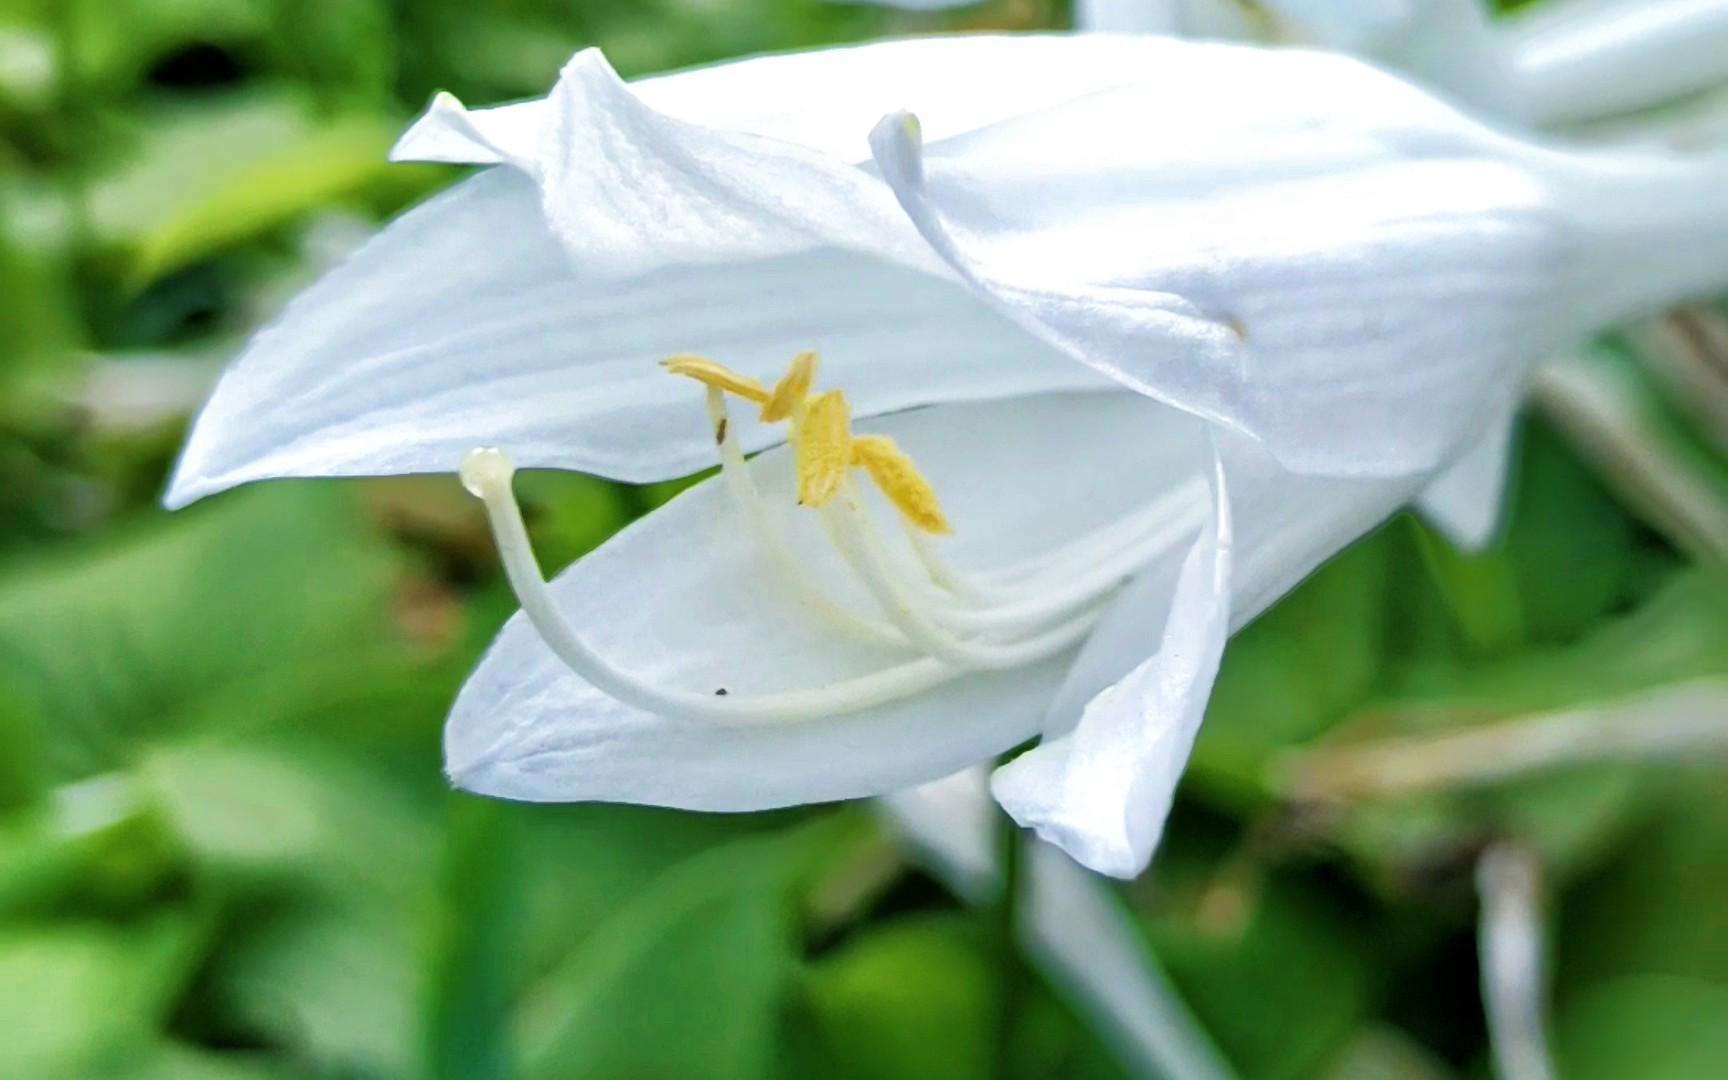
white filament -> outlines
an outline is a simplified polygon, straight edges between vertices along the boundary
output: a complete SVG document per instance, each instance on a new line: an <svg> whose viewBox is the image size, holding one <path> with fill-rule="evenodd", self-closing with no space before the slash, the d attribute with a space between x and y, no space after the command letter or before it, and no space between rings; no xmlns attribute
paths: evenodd
<svg viewBox="0 0 1728 1080"><path fill-rule="evenodd" d="M785 580L791 583L801 599L817 615L838 628L879 645L904 645L906 639L889 624L856 614L829 598L805 573L780 533L776 518L768 512L731 425L723 393L718 387L708 386L706 404L720 453L722 481L741 521L759 546L775 563Z"/></svg>
<svg viewBox="0 0 1728 1080"><path fill-rule="evenodd" d="M949 597L933 596L932 618L954 629L985 633L1012 634L1065 617L1106 598L1152 560L1198 532L1204 523L1209 488L1202 477L1195 477L1129 517L1125 531L1118 522L1070 545L1053 560L1048 555L1019 564L1019 580L1012 585L991 585L965 575L941 562L942 571L930 570L931 578L961 596L991 598L991 605L983 609L955 605ZM858 525L867 540L884 547L880 534L867 514L860 513ZM915 534L924 538L932 556L941 558L925 534ZM932 559L920 554L920 562L930 569ZM1092 542L1098 536L1106 536L1106 543Z"/></svg>
<svg viewBox="0 0 1728 1080"><path fill-rule="evenodd" d="M892 622L914 646L937 658L962 668L993 670L1012 669L1034 663L1080 642L1096 621L1097 611L1090 611L1025 640L1001 644L962 639L938 624L919 600L906 589L881 550L879 539L848 483L838 498L822 512L833 543Z"/></svg>
<svg viewBox="0 0 1728 1080"><path fill-rule="evenodd" d="M660 715L732 724L791 723L858 711L924 692L960 675L960 670L927 657L821 687L761 695L713 695L654 686L616 668L590 649L562 616L540 572L511 485L514 469L508 457L496 449L480 449L467 454L460 469L463 485L484 503L508 580L532 625L560 661L601 691L626 704Z"/></svg>

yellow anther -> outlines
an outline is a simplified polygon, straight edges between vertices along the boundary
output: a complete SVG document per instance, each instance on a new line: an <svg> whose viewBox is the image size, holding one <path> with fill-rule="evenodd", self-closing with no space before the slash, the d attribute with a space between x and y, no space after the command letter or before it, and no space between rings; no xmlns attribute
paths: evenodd
<svg viewBox="0 0 1728 1080"><path fill-rule="evenodd" d="M693 355L678 355L662 361L662 366L671 373L688 377L708 386L717 388L760 405L768 405L770 398L768 391L760 381L752 377L741 375L710 359Z"/></svg>
<svg viewBox="0 0 1728 1080"><path fill-rule="evenodd" d="M809 396L819 362L818 354L812 351L798 353L792 362L785 376L776 384L761 411L761 420L766 423L780 422L790 416L799 404L805 401Z"/></svg>
<svg viewBox="0 0 1728 1080"><path fill-rule="evenodd" d="M849 407L841 391L828 391L809 398L801 421L797 426L794 448L798 488L798 503L817 509L829 502L839 490L852 461Z"/></svg>
<svg viewBox="0 0 1728 1080"><path fill-rule="evenodd" d="M799 504L818 509L834 499L852 468L864 469L877 487L912 526L931 535L952 533L932 486L905 452L886 436L852 436L849 404L840 390L811 393L819 362L817 352L800 352L770 392L759 380L736 373L711 359L683 354L661 362L669 372L695 379L709 388L709 410L715 424L717 441L726 441L725 411L719 395L726 392L760 405L763 422L790 421Z"/></svg>
<svg viewBox="0 0 1728 1080"><path fill-rule="evenodd" d="M905 452L889 436L865 435L851 439L851 463L865 470L884 495L913 526L927 533L942 535L952 532L932 486Z"/></svg>

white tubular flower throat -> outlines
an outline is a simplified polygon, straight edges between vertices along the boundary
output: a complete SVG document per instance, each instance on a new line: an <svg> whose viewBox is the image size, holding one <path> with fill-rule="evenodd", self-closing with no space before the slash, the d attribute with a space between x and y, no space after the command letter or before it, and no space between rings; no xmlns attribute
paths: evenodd
<svg viewBox="0 0 1728 1080"><path fill-rule="evenodd" d="M857 712L924 692L970 672L1010 670L1038 663L1078 646L1095 627L1112 598L1139 570L1192 537L1204 523L1208 486L1198 477L1122 518L1053 550L975 576L948 565L933 541L952 530L931 484L890 437L852 434L849 405L840 390L813 392L818 354L803 352L773 389L705 358L679 355L662 363L669 372L702 382L728 499L750 536L809 610L831 626L870 643L907 652L909 659L857 677L802 689L761 694L695 691L655 685L612 665L585 641L559 610L540 571L513 489L514 463L500 448L474 449L460 463L462 485L484 504L507 578L533 628L562 663L605 693L628 705L674 719L732 725L795 723ZM788 422L799 505L819 514L829 542L879 610L873 614L856 612L827 593L785 542L732 429L727 394L760 407L763 422ZM898 517L900 545L881 529L855 473L862 473Z"/></svg>

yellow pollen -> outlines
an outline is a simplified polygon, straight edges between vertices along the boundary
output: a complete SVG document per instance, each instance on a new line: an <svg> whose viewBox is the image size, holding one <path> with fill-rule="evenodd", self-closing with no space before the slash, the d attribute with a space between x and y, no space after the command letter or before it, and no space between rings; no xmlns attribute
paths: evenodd
<svg viewBox="0 0 1728 1080"><path fill-rule="evenodd" d="M802 416L796 425L794 448L799 504L819 509L829 502L839 490L852 461L849 407L841 391L831 390L807 398Z"/></svg>
<svg viewBox="0 0 1728 1080"><path fill-rule="evenodd" d="M662 366L671 373L691 378L705 385L719 389L764 406L768 404L771 395L758 379L738 374L710 359L693 355L678 355L662 361Z"/></svg>
<svg viewBox="0 0 1728 1080"><path fill-rule="evenodd" d="M905 452L889 436L865 435L853 438L851 445L852 464L865 470L886 498L918 529L931 534L948 534L952 532L932 486Z"/></svg>
<svg viewBox="0 0 1728 1080"><path fill-rule="evenodd" d="M771 392L759 380L735 372L710 359L692 355L674 356L661 363L669 372L691 378L710 388L712 409L720 409L718 393L729 393L760 406L763 422L789 421L799 504L813 508L823 507L839 492L850 469L862 469L910 525L931 535L952 533L932 486L908 455L889 437L876 435L852 436L850 425L850 406L840 390L811 393L819 361L816 352L799 352ZM724 443L727 435L721 410L716 425L716 438Z"/></svg>
<svg viewBox="0 0 1728 1080"><path fill-rule="evenodd" d="M819 362L818 354L812 351L798 353L794 359L787 373L776 385L761 411L761 421L768 423L780 422L791 416L795 408L806 400L809 396Z"/></svg>

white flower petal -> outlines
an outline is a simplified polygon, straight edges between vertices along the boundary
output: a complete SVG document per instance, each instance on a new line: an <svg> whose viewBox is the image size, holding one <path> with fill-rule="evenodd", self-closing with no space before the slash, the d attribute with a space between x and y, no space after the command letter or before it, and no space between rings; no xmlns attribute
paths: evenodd
<svg viewBox="0 0 1728 1080"><path fill-rule="evenodd" d="M520 615L509 623L458 698L446 734L447 764L456 783L482 793L529 800L614 800L720 810L737 810L876 794L933 778L1001 751L1033 734L1072 654L1019 671L968 675L932 693L868 712L776 727L720 727L658 717L611 700L560 665ZM659 685L738 695L829 683L906 658L851 640L811 615L735 518L718 482L710 480L636 523L558 577L551 589L572 623L613 664ZM1030 556L1145 504L1147 476L1192 474L1201 467L1203 436L1192 419L1128 393L1110 391L939 407L891 416L863 427L893 435L930 476L956 529L949 552L960 566L987 567ZM782 447L754 459L759 485L775 502L802 563L844 601L863 611L860 588L843 577L807 513L790 505L789 456Z"/></svg>
<svg viewBox="0 0 1728 1080"><path fill-rule="evenodd" d="M1426 518L1464 550L1481 550L1492 542L1499 528L1512 458L1516 418L1512 416L1496 421L1450 466L1417 497L1416 506Z"/></svg>
<svg viewBox="0 0 1728 1080"><path fill-rule="evenodd" d="M799 144L846 162L868 161L867 131L885 112L904 108L918 110L932 141L968 132L1006 118L1137 79L1161 56L1160 46L1131 36L1011 35L950 35L875 42L856 46L762 56L637 80L630 87L646 107L674 118L719 129L750 133ZM421 120L403 136L392 156L397 159L476 162L531 161L547 105L544 100L466 111L452 98L440 94ZM1155 9L1160 0L1137 0L1133 7Z"/></svg>
<svg viewBox="0 0 1728 1080"><path fill-rule="evenodd" d="M228 371L193 431L168 498L171 506L260 477L445 471L476 445L501 445L522 465L577 469L632 481L688 474L713 460L686 383L661 373L655 361L673 353L706 352L743 371L773 378L796 352L814 347L824 355L824 382L846 387L859 416L939 402L1099 387L1107 381L1064 359L946 278L881 184L862 171L791 145L704 130L643 109L595 52L574 60L559 87L529 180L513 168L484 173L410 213L296 300ZM747 448L766 446L779 435L756 429ZM912 268L921 261L936 266L936 278Z"/></svg>
<svg viewBox="0 0 1728 1080"><path fill-rule="evenodd" d="M1214 491L1215 516L1183 562L1158 651L1121 681L1089 702L1074 732L1046 741L997 771L992 786L997 799L1016 820L1091 869L1125 879L1137 875L1151 859L1201 721L1230 628L1232 544L1230 496L1220 468Z"/></svg>
<svg viewBox="0 0 1728 1080"><path fill-rule="evenodd" d="M1457 426L1476 423L1483 403L1511 395L1525 364L1557 333L1543 313L1563 306L1563 251L1548 190L1505 141L1393 77L1340 56L1170 42L1171 57L1145 79L930 147L927 161L904 122L884 121L873 140L878 161L908 213L937 251L1020 323L1071 355L1137 389L1255 435L1292 470L1339 475L1391 475L1434 467L1450 455Z"/></svg>
<svg viewBox="0 0 1728 1080"><path fill-rule="evenodd" d="M1411 498L1422 479L1368 480L1294 476L1252 446L1223 445L1222 466L1230 496L1231 535L1230 595L1221 606L1203 590L1202 570L1217 567L1191 558L1180 583L1174 566L1157 566L1128 589L1089 639L1052 703L1042 744L999 771L994 789L1013 816L1094 869L1126 877L1140 872L1151 856L1208 696L1213 672L1205 661L1220 616L1232 633L1272 604L1346 544L1370 530ZM1190 643L1173 655L1168 647L1173 634ZM1098 762L1112 763L1106 772L1091 771ZM1171 597L1186 586L1186 599Z"/></svg>

